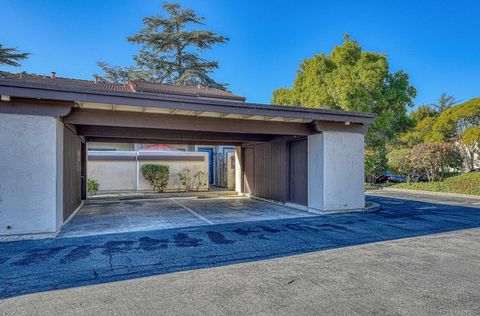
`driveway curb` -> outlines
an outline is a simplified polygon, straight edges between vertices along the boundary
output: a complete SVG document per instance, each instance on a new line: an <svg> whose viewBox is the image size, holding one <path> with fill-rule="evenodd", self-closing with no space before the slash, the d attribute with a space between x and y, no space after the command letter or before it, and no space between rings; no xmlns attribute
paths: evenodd
<svg viewBox="0 0 480 316"><path fill-rule="evenodd" d="M450 197L467 198L471 199L478 200L480 201L480 196L474 195L462 194L452 193L442 192L432 191L418 190L408 189L388 188L382 188L377 191L394 192L412 193L417 194L430 195L445 196Z"/></svg>
<svg viewBox="0 0 480 316"><path fill-rule="evenodd" d="M373 202L369 202L373 204L367 207L365 207L363 211L366 212L376 212L380 210L381 208L380 204Z"/></svg>

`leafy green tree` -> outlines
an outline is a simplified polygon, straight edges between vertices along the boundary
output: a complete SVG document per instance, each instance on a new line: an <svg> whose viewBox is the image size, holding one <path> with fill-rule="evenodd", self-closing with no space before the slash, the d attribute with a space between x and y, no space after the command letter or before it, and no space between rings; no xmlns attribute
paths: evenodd
<svg viewBox="0 0 480 316"><path fill-rule="evenodd" d="M228 38L206 30L196 30L191 27L204 25L204 18L199 16L191 9L182 9L178 3L164 3L163 6L166 16L157 15L143 18L144 28L133 36L128 37L128 41L142 45L139 54L134 57L135 67L128 67L124 68L110 65L104 62L97 63L104 71L104 76L94 75L98 78L113 82L126 82L133 79L139 79L154 82L182 85L194 85L199 84L213 88L225 89L226 84L218 83L210 77L210 73L219 68L218 61L210 61L200 57L199 52L210 49L216 44L228 42Z"/></svg>
<svg viewBox="0 0 480 316"><path fill-rule="evenodd" d="M470 146L462 142L462 135L470 128L480 126L480 98L476 98L468 101L445 110L438 118L433 126L433 131L440 137L438 138L444 141L450 141L458 144L466 164L466 167L471 170L475 168L475 147L470 145ZM466 139L469 139L468 132L468 131Z"/></svg>
<svg viewBox="0 0 480 316"><path fill-rule="evenodd" d="M439 113L429 105L420 105L417 109L410 112L409 116L415 125L416 124L426 118L430 118L438 116Z"/></svg>
<svg viewBox="0 0 480 316"><path fill-rule="evenodd" d="M391 151L387 154L388 162L388 166L390 170L405 177L408 181L412 174L416 170L412 163L412 156L411 158L412 149L408 148L401 148L399 149L395 149Z"/></svg>
<svg viewBox="0 0 480 316"><path fill-rule="evenodd" d="M376 113L377 117L367 133L366 142L368 147L380 147L411 125L406 114L406 106L413 106L413 99L416 95L416 90L409 82L408 75L402 71L391 73L386 55L377 53L363 51L359 44L346 35L343 44L335 47L330 55L320 54L305 60L300 64L295 80L291 89L283 88L273 91L272 104L294 105L309 107L323 107L346 110L371 112Z"/></svg>
<svg viewBox="0 0 480 316"><path fill-rule="evenodd" d="M410 130L400 135L399 138L401 144L407 147L412 147L422 143L437 142L442 140L442 136L432 129L436 121L436 117L426 117L421 120Z"/></svg>
<svg viewBox="0 0 480 316"><path fill-rule="evenodd" d="M368 148L365 149L365 174L368 182L374 182L376 178L378 178L387 168L387 152L384 146L376 149Z"/></svg>
<svg viewBox="0 0 480 316"><path fill-rule="evenodd" d="M480 126L471 126L467 127L461 137L461 139L464 151L466 165L469 170L474 170L476 163L476 159L480 159Z"/></svg>
<svg viewBox="0 0 480 316"><path fill-rule="evenodd" d="M443 92L437 101L437 103L434 103L429 106L438 112L436 113L441 113L459 103L459 101L453 96L448 96L447 93Z"/></svg>
<svg viewBox="0 0 480 316"><path fill-rule="evenodd" d="M17 48L10 48L4 47L1 43L0 45L0 66L10 66L17 67L21 66L20 61L24 60L25 59L29 56L29 53L21 53L17 51ZM5 77L11 75L11 73L4 71L0 71L0 78Z"/></svg>
<svg viewBox="0 0 480 316"><path fill-rule="evenodd" d="M438 118L433 128L440 133L447 140L455 140L461 135L462 135L466 128L474 126L480 126L480 98L475 98L444 111Z"/></svg>
<svg viewBox="0 0 480 316"><path fill-rule="evenodd" d="M446 172L450 171L452 169L457 170L461 168L463 163L463 158L457 147L452 143L447 143L438 142L434 143L430 143L418 144L411 150L410 161L412 169L425 172L429 181L436 181L442 179Z"/></svg>

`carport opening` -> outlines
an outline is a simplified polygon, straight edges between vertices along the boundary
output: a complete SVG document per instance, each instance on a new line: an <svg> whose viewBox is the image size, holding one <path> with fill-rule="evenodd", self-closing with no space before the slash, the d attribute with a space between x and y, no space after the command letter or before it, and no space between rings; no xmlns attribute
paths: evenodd
<svg viewBox="0 0 480 316"><path fill-rule="evenodd" d="M70 114L71 118L65 126L84 142L81 156L82 166L81 177L85 205L74 214L73 207L69 207L69 216L65 217L67 231L71 230L69 223L98 223L115 231L171 227L171 222L187 226L248 220L274 219L277 215L287 214L292 217L311 215L308 211L308 135L316 132L302 119L268 118L256 115L220 114L210 117L211 113L186 113L179 111L168 115L119 111L121 107L115 107L108 111L89 107L96 104L81 104ZM168 168L168 180L162 190L155 189L141 170L147 165L163 166ZM185 198L205 201L205 206L194 203L190 206L181 201ZM98 192L92 192L91 185L98 185ZM75 190L67 189L65 194L74 194ZM107 207L107 202L117 206ZM164 224L165 215L169 224ZM227 119L226 115L237 115ZM225 200L231 200L233 204L228 204ZM250 209L254 205L260 209ZM178 214L178 219L171 214Z"/></svg>
<svg viewBox="0 0 480 316"><path fill-rule="evenodd" d="M289 137L271 142L231 143L222 144L217 142L212 144L150 141L142 139L136 142L119 141L115 138L106 140L82 134L86 129L78 125L76 129L85 141L81 146L82 190L88 191L89 182L93 180L98 184L98 193L87 192L84 206L71 216L59 236L80 236L220 224L240 222L270 220L311 216L316 215L303 209L281 204L292 203L299 205L307 205L307 141L305 137ZM157 193L141 172L143 165L153 165L168 166L169 180L162 193ZM184 177L189 177L189 183L187 188ZM263 201L251 197L261 197Z"/></svg>
<svg viewBox="0 0 480 316"><path fill-rule="evenodd" d="M179 194L194 196L201 193L214 192L218 194L228 192L235 193L235 146L223 145L206 145L163 143L152 142L144 143L94 142L87 142L86 166L88 199L117 196L125 197L158 196L168 196Z"/></svg>

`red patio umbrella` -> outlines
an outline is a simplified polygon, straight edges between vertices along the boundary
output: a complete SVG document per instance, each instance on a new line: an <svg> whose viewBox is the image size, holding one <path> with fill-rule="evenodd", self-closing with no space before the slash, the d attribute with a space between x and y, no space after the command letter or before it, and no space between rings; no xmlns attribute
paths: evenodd
<svg viewBox="0 0 480 316"><path fill-rule="evenodd" d="M179 151L178 149L172 146L165 144L153 144L151 145L144 147L146 148L141 149L141 151Z"/></svg>

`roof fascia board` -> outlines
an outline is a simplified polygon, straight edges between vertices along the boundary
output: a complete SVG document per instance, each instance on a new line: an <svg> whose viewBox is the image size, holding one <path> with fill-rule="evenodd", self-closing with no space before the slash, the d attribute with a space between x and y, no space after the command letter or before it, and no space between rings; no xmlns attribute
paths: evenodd
<svg viewBox="0 0 480 316"><path fill-rule="evenodd" d="M56 118L64 117L70 113L74 105L74 102L61 102L63 103L56 102L50 103L46 102L42 102L36 103L34 101L26 103L24 102L10 101L6 102L0 101L0 113L13 114L23 114L45 116L50 116Z"/></svg>
<svg viewBox="0 0 480 316"><path fill-rule="evenodd" d="M147 93L134 93L114 91L103 91L96 89L75 88L75 89L64 87L61 89L54 87L49 88L37 86L32 84L20 86L0 80L0 94L18 97L60 100L66 100L78 102L86 102L162 108L171 109L238 114L247 115L259 115L276 117L299 118L317 120L360 123L368 124L372 122L375 116L369 113L322 109L315 109L299 107L292 107L268 105L264 105L223 100L205 100L187 97L158 95Z"/></svg>
<svg viewBox="0 0 480 316"><path fill-rule="evenodd" d="M338 132L345 132L365 134L368 130L369 124L349 123L348 124L339 122L330 122L318 121L314 121L314 126L317 132L331 131Z"/></svg>

